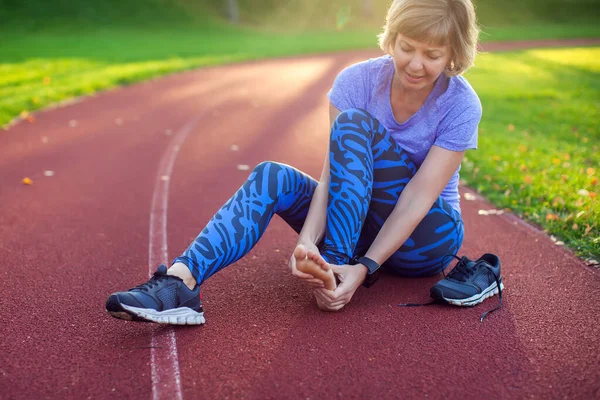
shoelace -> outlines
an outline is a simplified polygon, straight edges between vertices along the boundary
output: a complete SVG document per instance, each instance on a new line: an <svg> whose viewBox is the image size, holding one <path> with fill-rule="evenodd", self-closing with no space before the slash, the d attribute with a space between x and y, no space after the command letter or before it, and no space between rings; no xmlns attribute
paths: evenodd
<svg viewBox="0 0 600 400"><path fill-rule="evenodd" d="M156 286L162 281L168 278L168 275L161 273L157 270L158 271L155 271L151 279L148 281L131 289L128 290L131 291L143 291L147 292L148 291L155 286Z"/></svg>
<svg viewBox="0 0 600 400"><path fill-rule="evenodd" d="M476 263L472 268L468 268L468 257L459 257L454 254L446 254L442 259L440 265L440 269L445 278L449 277L460 281L465 282L468 277L474 274L475 267L478 265L482 265L484 267L493 275L499 291L499 304L494 308L483 313L480 318L481 323L485 317L491 313L497 310L501 307L503 302L502 297L502 289L498 277L486 262L481 261ZM446 277L444 270L443 271L444 262L448 256L454 257L458 262L451 272ZM429 306L438 302L434 299L426 303L401 303L397 306L415 307L418 306Z"/></svg>

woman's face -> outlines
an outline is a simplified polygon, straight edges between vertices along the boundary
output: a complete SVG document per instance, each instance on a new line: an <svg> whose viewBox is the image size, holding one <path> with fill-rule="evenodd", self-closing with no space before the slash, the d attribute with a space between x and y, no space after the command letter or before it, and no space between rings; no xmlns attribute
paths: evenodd
<svg viewBox="0 0 600 400"><path fill-rule="evenodd" d="M438 46L410 39L408 37L398 34L394 45L393 56L397 78L402 86L408 90L422 90L431 86L444 71L452 56L452 51L449 45Z"/></svg>

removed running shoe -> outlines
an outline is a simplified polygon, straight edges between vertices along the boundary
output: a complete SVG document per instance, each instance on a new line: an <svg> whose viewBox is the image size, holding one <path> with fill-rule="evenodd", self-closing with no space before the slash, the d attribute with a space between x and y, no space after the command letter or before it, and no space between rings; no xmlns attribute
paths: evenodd
<svg viewBox="0 0 600 400"><path fill-rule="evenodd" d="M474 306L497 294L499 295L499 305L493 309L482 314L480 322L490 313L500 308L502 304L502 291L504 287L502 280L500 259L494 254L487 253L476 260L472 260L465 256L459 258L453 254L447 255L456 258L458 262L450 273L432 287L430 291L430 295L433 299L431 302L422 304L399 304L399 306L421 306L434 304L439 301L449 304L459 306Z"/></svg>

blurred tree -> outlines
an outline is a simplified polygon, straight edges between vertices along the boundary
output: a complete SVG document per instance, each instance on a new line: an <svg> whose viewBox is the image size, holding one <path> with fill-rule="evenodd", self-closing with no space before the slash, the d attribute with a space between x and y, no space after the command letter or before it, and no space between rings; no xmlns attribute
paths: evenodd
<svg viewBox="0 0 600 400"><path fill-rule="evenodd" d="M230 22L234 24L238 24L239 22L239 8L238 1L236 0L226 0L227 6L227 15L229 19Z"/></svg>
<svg viewBox="0 0 600 400"><path fill-rule="evenodd" d="M374 16L374 4L373 0L362 0L362 8L361 6L362 15L367 18L370 18Z"/></svg>

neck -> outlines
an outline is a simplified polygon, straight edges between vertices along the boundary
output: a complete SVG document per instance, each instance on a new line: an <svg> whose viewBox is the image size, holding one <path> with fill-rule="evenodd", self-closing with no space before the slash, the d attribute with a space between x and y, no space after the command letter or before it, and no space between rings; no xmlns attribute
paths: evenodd
<svg viewBox="0 0 600 400"><path fill-rule="evenodd" d="M392 99L403 103L419 105L419 106L423 104L433 89L434 85L437 80L433 83L424 88L417 90L411 90L406 88L401 82L396 72L394 72L392 83Z"/></svg>

